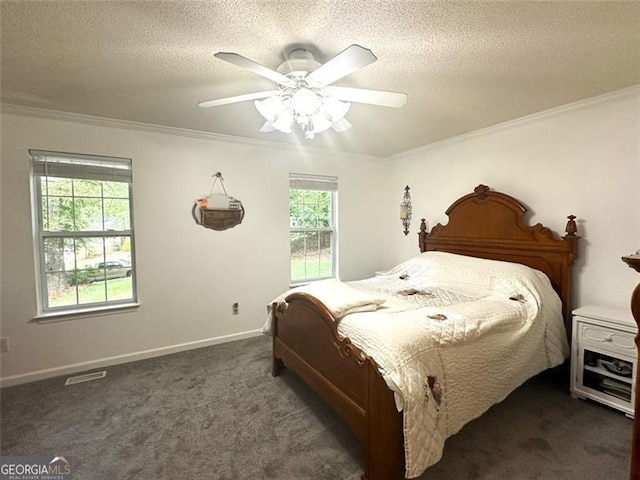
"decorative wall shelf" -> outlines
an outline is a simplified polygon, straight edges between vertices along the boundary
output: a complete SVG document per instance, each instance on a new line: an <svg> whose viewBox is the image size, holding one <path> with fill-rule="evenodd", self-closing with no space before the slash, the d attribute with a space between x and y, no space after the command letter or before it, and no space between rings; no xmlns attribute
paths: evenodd
<svg viewBox="0 0 640 480"><path fill-rule="evenodd" d="M228 195L225 189L221 172L218 172L212 176L216 177L208 197L198 199L194 204L192 210L192 215L196 223L204 227L218 231L226 230L234 227L242 222L244 217L245 211L240 201ZM212 195L214 188L219 178L224 194Z"/></svg>
<svg viewBox="0 0 640 480"><path fill-rule="evenodd" d="M193 215L196 223L206 228L207 228L219 231L231 228L241 223L244 217L244 208L237 210L233 210L229 209L225 210L221 209L217 210L200 209L196 203L193 208Z"/></svg>

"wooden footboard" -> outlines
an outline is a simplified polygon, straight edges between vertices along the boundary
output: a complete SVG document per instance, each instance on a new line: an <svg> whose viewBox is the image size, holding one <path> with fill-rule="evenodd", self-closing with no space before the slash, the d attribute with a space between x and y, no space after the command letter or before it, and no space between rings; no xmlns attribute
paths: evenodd
<svg viewBox="0 0 640 480"><path fill-rule="evenodd" d="M404 443L402 423L402 415L396 410L393 393L387 386L374 361L366 356L347 339L340 338L337 331L337 322L329 310L314 297L301 293L293 293L286 298L287 306L273 304L273 375L277 376L284 365L294 371L336 411L352 429L363 444L365 453L365 465L364 480L396 480L404 478Z"/></svg>

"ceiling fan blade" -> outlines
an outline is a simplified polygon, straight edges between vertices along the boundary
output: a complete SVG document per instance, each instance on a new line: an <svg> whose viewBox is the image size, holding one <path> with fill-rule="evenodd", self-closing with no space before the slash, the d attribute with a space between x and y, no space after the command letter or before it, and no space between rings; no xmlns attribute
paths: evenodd
<svg viewBox="0 0 640 480"><path fill-rule="evenodd" d="M389 107L400 108L407 102L407 95L403 93L390 92L338 86L327 86L324 90L338 100Z"/></svg>
<svg viewBox="0 0 640 480"><path fill-rule="evenodd" d="M315 86L320 87L330 84L376 61L377 57L368 49L355 44L350 46L309 74L306 78L307 81Z"/></svg>
<svg viewBox="0 0 640 480"><path fill-rule="evenodd" d="M266 121L260 129L259 131L264 133L276 131L276 129L273 125L272 122Z"/></svg>
<svg viewBox="0 0 640 480"><path fill-rule="evenodd" d="M222 52L217 52L214 56L220 59L246 69L256 74L264 77L284 86L295 87L296 83L288 77L275 71L261 65L236 53Z"/></svg>
<svg viewBox="0 0 640 480"><path fill-rule="evenodd" d="M246 101L251 100L266 98L278 93L278 90L273 90L269 91L266 91L250 93L237 96L224 98L215 100L204 101L198 103L199 106L204 108L213 107Z"/></svg>
<svg viewBox="0 0 640 480"><path fill-rule="evenodd" d="M352 125L349 121L344 118L343 118L338 121L333 123L331 128L337 132L343 132L351 128L353 126Z"/></svg>

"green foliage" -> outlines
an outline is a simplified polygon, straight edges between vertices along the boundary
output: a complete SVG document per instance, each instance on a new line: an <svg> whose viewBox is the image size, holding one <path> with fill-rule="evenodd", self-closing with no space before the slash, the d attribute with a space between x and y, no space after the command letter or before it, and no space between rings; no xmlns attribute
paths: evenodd
<svg viewBox="0 0 640 480"><path fill-rule="evenodd" d="M292 260L290 272L292 282L296 282L313 279L332 277L332 266L330 258L313 262L308 262L303 258L302 258Z"/></svg>
<svg viewBox="0 0 640 480"><path fill-rule="evenodd" d="M291 232L290 236L291 250L292 257L301 256L305 256L309 252L316 254L324 255L330 258L331 244L331 232Z"/></svg>
<svg viewBox="0 0 640 480"><path fill-rule="evenodd" d="M67 278L68 285L71 286L90 283L98 277L100 273L99 269L93 268L88 269L80 270L74 270L68 273Z"/></svg>
<svg viewBox="0 0 640 480"><path fill-rule="evenodd" d="M97 282L75 286L68 288L65 293L49 300L49 307L74 306L78 304L84 304L99 303L107 301L133 299L132 277L115 279Z"/></svg>
<svg viewBox="0 0 640 480"><path fill-rule="evenodd" d="M293 228L305 228L331 227L333 222L332 215L332 192L290 189L290 226Z"/></svg>
<svg viewBox="0 0 640 480"><path fill-rule="evenodd" d="M121 251L124 252L131 252L131 241L130 237L123 237L121 248Z"/></svg>
<svg viewBox="0 0 640 480"><path fill-rule="evenodd" d="M43 226L45 230L54 231L82 231L125 230L130 228L128 189L128 184L119 182L110 182L93 180L50 177L42 177L43 215Z"/></svg>

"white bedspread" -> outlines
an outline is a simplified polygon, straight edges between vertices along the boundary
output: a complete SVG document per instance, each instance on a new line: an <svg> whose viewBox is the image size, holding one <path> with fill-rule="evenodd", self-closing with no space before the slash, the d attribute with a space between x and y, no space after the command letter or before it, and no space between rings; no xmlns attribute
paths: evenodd
<svg viewBox="0 0 640 480"><path fill-rule="evenodd" d="M380 295L372 294L352 287L345 283L335 279L328 279L301 286L292 291L303 292L312 295L321 301L331 312L336 319L340 319L349 314L360 312L375 311L379 306L385 302L385 298Z"/></svg>
<svg viewBox="0 0 640 480"><path fill-rule="evenodd" d="M441 458L445 439L460 430L462 426L502 400L527 379L548 368L561 364L568 356L569 351L561 311L561 303L545 274L521 265L473 258L438 252L428 252L401 264L383 275L348 284L371 297L386 300L375 312L348 314L340 322L337 330L375 360L388 384L396 393L396 403L404 412L406 475L409 479L418 476ZM264 331L271 329L268 321Z"/></svg>

